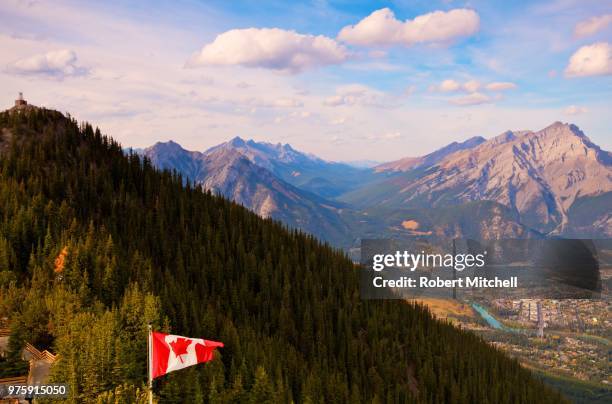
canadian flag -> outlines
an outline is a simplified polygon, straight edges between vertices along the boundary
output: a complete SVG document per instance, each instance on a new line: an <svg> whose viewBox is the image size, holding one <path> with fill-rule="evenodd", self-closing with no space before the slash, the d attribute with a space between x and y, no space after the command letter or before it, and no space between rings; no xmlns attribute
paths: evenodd
<svg viewBox="0 0 612 404"><path fill-rule="evenodd" d="M175 335L167 334L156 332L150 332L150 372L151 379L167 374L167 373L212 360L213 358L213 351L218 347L223 347L224 343L196 338L191 338Z"/></svg>

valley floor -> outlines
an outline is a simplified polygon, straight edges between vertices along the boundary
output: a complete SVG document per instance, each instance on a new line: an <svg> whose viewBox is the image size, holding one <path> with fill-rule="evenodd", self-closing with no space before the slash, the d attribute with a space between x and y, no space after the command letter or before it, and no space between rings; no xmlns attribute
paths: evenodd
<svg viewBox="0 0 612 404"><path fill-rule="evenodd" d="M470 330L481 336L492 345L497 347L516 358L525 366L535 371L548 383L561 391L575 402L588 403L610 402L612 398L612 375L609 358L612 345L610 337L610 303L606 300L566 300L562 302L551 300L542 300L547 324L542 338L536 336L536 328L535 313L525 314L519 311L511 312L512 301L503 301L479 302L477 310L467 302L437 299L421 299L438 318L446 319L461 328ZM520 307L529 307L526 303ZM514 307L519 306L514 301Z"/></svg>

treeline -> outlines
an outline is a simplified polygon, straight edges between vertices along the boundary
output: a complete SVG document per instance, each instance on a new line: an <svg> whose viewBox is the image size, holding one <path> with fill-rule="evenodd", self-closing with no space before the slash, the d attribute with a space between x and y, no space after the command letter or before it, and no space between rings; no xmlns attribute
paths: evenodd
<svg viewBox="0 0 612 404"><path fill-rule="evenodd" d="M344 254L308 236L263 219L233 203L201 191L175 173L157 171L149 162L133 154L126 156L120 145L93 128L53 111L37 109L27 113L0 113L0 315L10 319L12 358L25 340L60 355L52 370L52 381L70 383L70 402L141 402L146 399L146 324L152 322L156 329L225 342L214 362L170 374L154 383L159 402L220 403L241 402L366 403L422 402L489 403L560 402L562 398L513 361L472 334L433 319L425 307L396 301L361 301L357 269Z"/></svg>

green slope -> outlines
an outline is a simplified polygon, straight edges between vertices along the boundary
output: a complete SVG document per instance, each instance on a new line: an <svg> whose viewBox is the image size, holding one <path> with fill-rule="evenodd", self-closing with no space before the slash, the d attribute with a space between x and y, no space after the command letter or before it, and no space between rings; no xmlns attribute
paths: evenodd
<svg viewBox="0 0 612 404"><path fill-rule="evenodd" d="M60 354L52 372L52 380L70 383L71 402L142 402L146 370L146 324L152 321L157 329L222 341L226 344L215 361L165 376L154 384L160 402L427 402L478 403L561 402L562 398L518 364L473 335L433 319L425 308L396 301L361 301L357 269L342 253L298 232L290 232L276 222L262 219L241 207L188 186L175 174L158 171L137 156L124 156L120 146L88 125L80 125L54 111L36 110L25 114L0 113L0 315L10 318L12 340L29 342Z"/></svg>
<svg viewBox="0 0 612 404"><path fill-rule="evenodd" d="M567 397L573 402L577 404L603 404L612 402L612 388L604 386L595 382L583 381L558 374L548 372L544 372L540 370L535 370L536 374L541 376L546 383L557 388Z"/></svg>

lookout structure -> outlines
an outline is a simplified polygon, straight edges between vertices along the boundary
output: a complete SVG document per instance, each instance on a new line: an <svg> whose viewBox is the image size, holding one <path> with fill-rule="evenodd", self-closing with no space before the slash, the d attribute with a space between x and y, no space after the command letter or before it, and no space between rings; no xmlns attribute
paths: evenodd
<svg viewBox="0 0 612 404"><path fill-rule="evenodd" d="M32 111L33 110L38 108L30 104L24 99L22 91L18 93L18 98L14 101L14 106L8 110L11 113L20 113Z"/></svg>
<svg viewBox="0 0 612 404"><path fill-rule="evenodd" d="M23 107L27 106L27 102L23 97L23 93L21 92L19 92L18 97L15 101L15 107L20 108L18 107Z"/></svg>

